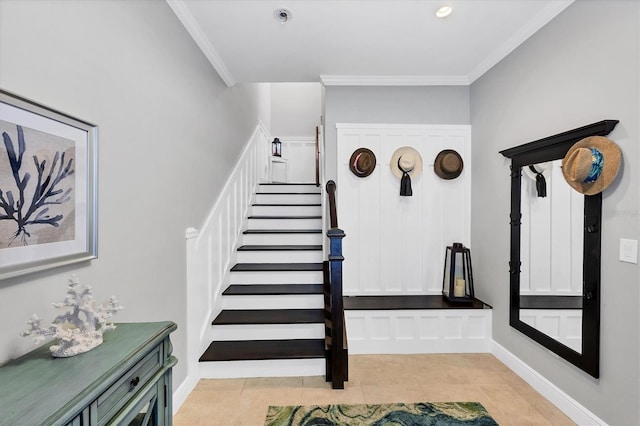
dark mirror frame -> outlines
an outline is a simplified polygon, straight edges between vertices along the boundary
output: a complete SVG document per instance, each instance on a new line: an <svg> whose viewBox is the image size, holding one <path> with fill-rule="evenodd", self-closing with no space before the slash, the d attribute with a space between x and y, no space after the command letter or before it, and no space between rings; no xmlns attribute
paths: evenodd
<svg viewBox="0 0 640 426"><path fill-rule="evenodd" d="M577 352L544 333L520 320L519 312L521 307L520 288L520 272L521 260L520 255L521 233L521 181L522 167L555 160L562 159L573 144L588 136L607 136L615 127L619 120L604 120L592 124L501 151L500 153L511 160L510 259L509 263L510 283L510 325L537 342L595 378L599 378L600 314L600 278L602 193L584 197L584 233L583 256L582 335L582 352Z"/></svg>

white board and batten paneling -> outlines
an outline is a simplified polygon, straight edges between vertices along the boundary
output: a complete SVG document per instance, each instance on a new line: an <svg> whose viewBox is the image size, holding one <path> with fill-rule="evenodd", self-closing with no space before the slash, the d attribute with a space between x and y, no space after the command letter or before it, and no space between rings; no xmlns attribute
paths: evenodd
<svg viewBox="0 0 640 426"><path fill-rule="evenodd" d="M521 183L521 255L520 296L581 296L583 277L583 232L584 196L571 188L566 182L562 174L561 160L534 165L535 170L543 173L546 184L546 197L539 197L536 188L535 174L527 167L523 168ZM520 309L520 320L578 352L581 352L582 322L582 309Z"/></svg>
<svg viewBox="0 0 640 426"><path fill-rule="evenodd" d="M571 188L564 179L561 168L561 160L533 166L542 171L546 181L547 197L537 197L535 176L528 168L523 169L521 184L521 255L520 294L524 296L535 295L582 295L583 231L584 196Z"/></svg>
<svg viewBox="0 0 640 426"><path fill-rule="evenodd" d="M288 169L286 182L299 183L311 183L315 182L315 168L316 148L315 137L311 136L294 137L290 136L284 136L280 138L282 145L282 157L286 159Z"/></svg>
<svg viewBox="0 0 640 426"><path fill-rule="evenodd" d="M435 310L393 310L377 311L373 310L345 311L345 319L347 327L349 350L350 354L444 353L474 353L491 352L491 325L492 317L490 309L437 309Z"/></svg>
<svg viewBox="0 0 640 426"><path fill-rule="evenodd" d="M346 233L343 243L343 287L345 295L412 295L441 294L445 247L456 241L470 247L471 127L466 125L397 125L375 124L337 124L337 204L340 228ZM378 353L422 353L489 352L491 345L491 310L438 309L434 310L345 310L350 354ZM390 160L395 150L404 146L413 147L421 154L423 165L422 173L412 178L413 196L400 197L400 180L391 171ZM454 149L463 157L464 167L461 176L452 180L443 180L434 173L434 161L438 153L445 149ZM357 177L350 171L349 162L352 153L359 147L369 148L376 155L377 165L372 174L364 178Z"/></svg>
<svg viewBox="0 0 640 426"><path fill-rule="evenodd" d="M582 310L578 309L521 309L519 317L521 321L540 331L561 343L580 353L582 352Z"/></svg>
<svg viewBox="0 0 640 426"><path fill-rule="evenodd" d="M343 242L344 265L343 274L344 295L440 294L441 290L445 247L459 241L469 248L470 232L471 142L471 127L467 125L395 125L373 124L337 124L337 153L338 165L337 198L339 225L347 234ZM395 150L404 146L411 146L420 153L423 163L423 172L412 179L413 197L399 196L400 180L391 172L390 159ZM464 170L457 179L443 180L435 174L433 166L437 154L444 149L455 149L464 160ZM377 160L376 168L370 176L363 178L356 177L349 169L349 160L353 151L362 146L373 151Z"/></svg>

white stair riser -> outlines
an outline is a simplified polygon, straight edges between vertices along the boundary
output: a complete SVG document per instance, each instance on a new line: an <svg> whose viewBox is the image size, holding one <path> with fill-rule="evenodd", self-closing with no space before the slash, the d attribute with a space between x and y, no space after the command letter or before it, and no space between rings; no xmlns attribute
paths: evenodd
<svg viewBox="0 0 640 426"><path fill-rule="evenodd" d="M275 360L243 361L199 362L200 378L233 378L256 377L288 377L311 376L324 376L326 372L325 361L322 357L312 359L295 359Z"/></svg>
<svg viewBox="0 0 640 426"><path fill-rule="evenodd" d="M247 295L237 296L227 295L223 296L223 309L322 309L324 301L322 293L315 295Z"/></svg>
<svg viewBox="0 0 640 426"><path fill-rule="evenodd" d="M291 251L237 251L237 263L275 263L298 262L312 262L314 263L323 261L321 250L295 250Z"/></svg>
<svg viewBox="0 0 640 426"><path fill-rule="evenodd" d="M212 328L212 338L217 341L244 340L276 340L299 339L324 339L324 324L318 323L314 324L264 324L242 325L217 325Z"/></svg>
<svg viewBox="0 0 640 426"><path fill-rule="evenodd" d="M260 204L316 204L320 202L320 194L280 194L258 193L256 196L255 203Z"/></svg>
<svg viewBox="0 0 640 426"><path fill-rule="evenodd" d="M319 187L314 184L310 184L306 185L259 185L257 192L260 193L314 193L321 194L321 187Z"/></svg>
<svg viewBox="0 0 640 426"><path fill-rule="evenodd" d="M318 229L322 229L322 222L320 218L315 219L264 219L248 218L248 229Z"/></svg>
<svg viewBox="0 0 640 426"><path fill-rule="evenodd" d="M320 233L294 233L290 234L242 234L242 245L320 245L323 241L323 235Z"/></svg>
<svg viewBox="0 0 640 426"><path fill-rule="evenodd" d="M303 284L322 283L323 277L322 271L305 271L267 272L263 271L253 272L241 272L231 271L230 276L230 284L283 284L298 283Z"/></svg>
<svg viewBox="0 0 640 426"><path fill-rule="evenodd" d="M284 216L294 216L299 215L316 216L320 216L322 212L321 206L311 205L301 205L279 206L272 206L258 205L251 208L252 215Z"/></svg>

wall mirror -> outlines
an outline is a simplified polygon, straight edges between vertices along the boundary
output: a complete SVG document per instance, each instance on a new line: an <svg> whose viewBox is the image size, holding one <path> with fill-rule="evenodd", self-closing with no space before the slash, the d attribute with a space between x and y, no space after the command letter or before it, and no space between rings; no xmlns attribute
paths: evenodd
<svg viewBox="0 0 640 426"><path fill-rule="evenodd" d="M605 120L505 150L499 152L511 160L510 257L510 325L540 344L594 377L599 378L600 282L601 210L602 202L601 194L586 196L571 189L562 176L561 162L571 145L588 136L607 136L617 124L618 120Z"/></svg>

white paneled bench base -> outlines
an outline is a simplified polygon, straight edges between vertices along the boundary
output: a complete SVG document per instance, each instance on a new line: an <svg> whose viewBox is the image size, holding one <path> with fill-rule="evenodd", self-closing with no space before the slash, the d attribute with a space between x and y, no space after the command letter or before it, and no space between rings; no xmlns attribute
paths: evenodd
<svg viewBox="0 0 640 426"><path fill-rule="evenodd" d="M451 305L444 301L441 295L413 295L409 296L356 296L344 298L346 327L350 354L389 354L412 353L491 353L492 336L491 332L492 312L490 306L478 301L471 305Z"/></svg>

